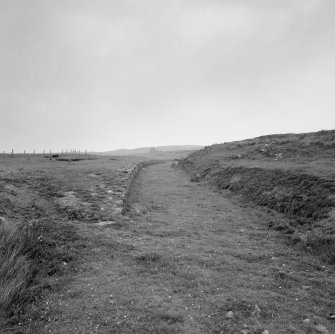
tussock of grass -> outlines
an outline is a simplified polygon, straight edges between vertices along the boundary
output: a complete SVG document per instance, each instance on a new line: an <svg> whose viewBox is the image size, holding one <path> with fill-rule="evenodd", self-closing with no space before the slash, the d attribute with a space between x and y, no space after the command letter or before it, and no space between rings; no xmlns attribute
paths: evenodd
<svg viewBox="0 0 335 334"><path fill-rule="evenodd" d="M7 320L15 318L24 314L28 305L33 304L38 301L45 289L50 287L47 277L64 272L68 268L72 266L69 264L77 258L77 252L73 246L78 246L79 237L72 226L64 223L55 222L45 219L26 225L22 224L16 227L10 226L3 223L0 227L0 319L3 323Z"/></svg>
<svg viewBox="0 0 335 334"><path fill-rule="evenodd" d="M312 233L311 233L307 236L306 247L316 254L319 255L329 263L331 264L335 264L335 236L333 235L326 235L320 232L313 231Z"/></svg>
<svg viewBox="0 0 335 334"><path fill-rule="evenodd" d="M155 252L151 252L140 256L136 257L136 261L139 263L148 263L148 264L153 262L157 263L161 261L162 260L162 256L159 254Z"/></svg>

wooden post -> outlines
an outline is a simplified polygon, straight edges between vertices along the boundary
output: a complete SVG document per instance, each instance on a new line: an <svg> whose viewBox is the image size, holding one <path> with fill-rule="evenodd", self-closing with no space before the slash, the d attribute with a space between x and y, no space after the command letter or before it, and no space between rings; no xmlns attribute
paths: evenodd
<svg viewBox="0 0 335 334"><path fill-rule="evenodd" d="M13 159L14 152L13 148L11 152L11 156Z"/></svg>

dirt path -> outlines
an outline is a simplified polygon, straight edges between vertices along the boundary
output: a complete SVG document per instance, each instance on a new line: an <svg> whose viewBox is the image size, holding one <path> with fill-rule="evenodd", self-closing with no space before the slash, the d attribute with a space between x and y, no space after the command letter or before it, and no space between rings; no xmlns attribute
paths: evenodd
<svg viewBox="0 0 335 334"><path fill-rule="evenodd" d="M250 333L299 333L328 333L335 333L335 321L326 318L335 312L335 277L333 268L321 264L312 257L287 246L277 233L267 227L269 220L275 218L262 210L248 206L228 194L217 194L204 185L189 182L188 176L166 163L145 168L135 182L131 196L132 208L128 218L107 227L84 225L80 228L90 241L88 245L93 253L63 292L52 295L44 306L50 320L44 329L45 333Z"/></svg>

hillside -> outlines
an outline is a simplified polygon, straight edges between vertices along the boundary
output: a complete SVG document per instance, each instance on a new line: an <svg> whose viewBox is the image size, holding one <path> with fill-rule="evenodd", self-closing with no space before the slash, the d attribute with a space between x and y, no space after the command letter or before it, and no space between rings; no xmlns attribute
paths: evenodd
<svg viewBox="0 0 335 334"><path fill-rule="evenodd" d="M180 159L184 153L166 153L164 160L148 159L146 155L131 157L92 157L50 159L40 156L26 158L18 155L0 158L0 310L0 333L54 334L75 333L139 333L198 334L202 333L253 334L280 333L335 333L334 312L335 307L334 222L330 215L334 207L334 186L331 169L321 171L322 177L312 172L320 169L314 167L307 173L298 172L286 162L286 170L275 165L286 160L232 158L226 159L210 147ZM181 166L192 173L191 182L187 174L170 163L175 157ZM303 247L287 247L286 240ZM318 161L332 163L332 157ZM248 167L252 160L260 167ZM203 181L220 190L215 191ZM312 161L303 164L308 169ZM237 152L227 150L228 156ZM246 199L260 205L248 204ZM207 157L215 152L216 158Z"/></svg>
<svg viewBox="0 0 335 334"><path fill-rule="evenodd" d="M301 245L311 251L320 254L330 262L335 264L335 130L311 133L270 135L239 141L212 145L191 154L186 158L179 161L179 165L190 173L193 181L206 181L220 191L228 190L239 195L245 200L281 213L285 219L281 221L269 222L269 225L284 232L290 240Z"/></svg>
<svg viewBox="0 0 335 334"><path fill-rule="evenodd" d="M174 146L166 146L148 147L144 147L132 149L122 149L105 152L104 151L104 155L120 156L139 155L143 155L152 154L150 155L158 154L164 152L164 153L169 152L193 151L203 148L201 147L203 146L195 145L176 145Z"/></svg>

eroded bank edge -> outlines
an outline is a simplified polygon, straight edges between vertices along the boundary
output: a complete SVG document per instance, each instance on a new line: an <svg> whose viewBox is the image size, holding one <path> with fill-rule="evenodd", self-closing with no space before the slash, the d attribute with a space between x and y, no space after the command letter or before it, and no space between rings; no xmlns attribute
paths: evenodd
<svg viewBox="0 0 335 334"><path fill-rule="evenodd" d="M160 160L151 160L149 161L143 161L137 164L131 171L125 187L124 196L123 194L122 214L125 215L128 211L129 213L130 205L130 198L129 200L131 189L137 177L141 171L142 170L146 167L157 164L164 163L164 161Z"/></svg>
<svg viewBox="0 0 335 334"><path fill-rule="evenodd" d="M182 168L190 175L193 182L208 182L215 190L228 190L240 196L245 200L277 212L283 215L283 219L271 219L268 226L282 232L291 243L300 245L307 251L320 256L328 263L335 264L335 231L333 221L335 210L335 204L334 200L335 186L333 182L311 175L284 170L241 167L222 167L215 160L201 161L194 161L190 158L176 160L172 166Z"/></svg>

